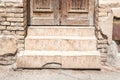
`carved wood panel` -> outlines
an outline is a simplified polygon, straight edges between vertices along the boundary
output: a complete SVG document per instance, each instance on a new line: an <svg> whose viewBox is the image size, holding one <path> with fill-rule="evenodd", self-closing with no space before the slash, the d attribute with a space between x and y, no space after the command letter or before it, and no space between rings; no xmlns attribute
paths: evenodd
<svg viewBox="0 0 120 80"><path fill-rule="evenodd" d="M61 13L62 11L61 16L62 14L61 19L61 25L94 25L94 0L62 0L62 9Z"/></svg>
<svg viewBox="0 0 120 80"><path fill-rule="evenodd" d="M89 1L89 0L70 0L70 12L87 12L88 11L88 7L89 3L88 5Z"/></svg>
<svg viewBox="0 0 120 80"><path fill-rule="evenodd" d="M31 10L30 14L30 18L31 16L30 21L30 25L59 25L59 20L58 18L59 14L58 16L59 12L58 9L59 11L59 5L56 4L59 4L59 0L31 0L30 5L30 10L31 8L30 12Z"/></svg>
<svg viewBox="0 0 120 80"><path fill-rule="evenodd" d="M94 23L94 4L95 0L31 0L30 8L31 10L30 15L31 25L93 25Z"/></svg>
<svg viewBox="0 0 120 80"><path fill-rule="evenodd" d="M52 1L50 0L34 0L33 5L34 8L33 8L35 12L46 12L49 11L47 12L52 11Z"/></svg>

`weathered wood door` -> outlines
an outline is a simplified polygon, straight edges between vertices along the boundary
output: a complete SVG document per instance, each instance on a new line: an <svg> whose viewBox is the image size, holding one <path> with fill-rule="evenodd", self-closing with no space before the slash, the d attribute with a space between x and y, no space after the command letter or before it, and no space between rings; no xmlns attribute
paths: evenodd
<svg viewBox="0 0 120 80"><path fill-rule="evenodd" d="M58 15L59 17L58 13L59 15L59 7L58 3L59 5L59 0L31 0L30 3L31 1L30 6L30 25L58 25L59 24L59 20Z"/></svg>
<svg viewBox="0 0 120 80"><path fill-rule="evenodd" d="M94 25L94 0L31 0L30 7L30 25Z"/></svg>

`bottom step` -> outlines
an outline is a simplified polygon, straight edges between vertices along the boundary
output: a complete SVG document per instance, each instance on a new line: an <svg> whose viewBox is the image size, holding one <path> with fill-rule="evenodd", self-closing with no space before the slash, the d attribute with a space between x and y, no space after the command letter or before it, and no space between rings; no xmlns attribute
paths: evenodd
<svg viewBox="0 0 120 80"><path fill-rule="evenodd" d="M97 51L81 51L83 52L79 51L28 51L30 50L26 51L20 52L19 56L18 54L17 63L17 68L62 68L77 69L99 69L101 68L100 53Z"/></svg>

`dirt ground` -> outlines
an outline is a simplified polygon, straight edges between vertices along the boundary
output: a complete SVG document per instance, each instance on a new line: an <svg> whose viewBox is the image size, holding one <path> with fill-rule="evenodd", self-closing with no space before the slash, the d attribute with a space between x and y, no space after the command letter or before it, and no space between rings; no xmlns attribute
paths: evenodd
<svg viewBox="0 0 120 80"><path fill-rule="evenodd" d="M120 72L106 72L94 70L88 70L90 71L86 70L68 70L56 69L58 70L52 69L45 69L39 70L41 69L31 70L26 70L28 69L23 70L19 70L15 71L11 69L8 68L10 67L0 67L0 80L120 80Z"/></svg>

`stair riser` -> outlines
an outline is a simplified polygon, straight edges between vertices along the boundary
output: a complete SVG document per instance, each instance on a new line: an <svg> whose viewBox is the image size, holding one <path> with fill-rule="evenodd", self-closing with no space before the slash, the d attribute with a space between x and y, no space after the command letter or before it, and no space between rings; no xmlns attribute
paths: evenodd
<svg viewBox="0 0 120 80"><path fill-rule="evenodd" d="M34 56L22 56L17 58L17 67L20 68L70 68L68 69L72 68L77 69L83 68L81 69L85 68L83 69L100 69L100 56L98 55L94 56L96 55L91 56L93 55L88 56L90 55L78 56L60 56L62 57L58 56L38 56L32 55Z"/></svg>
<svg viewBox="0 0 120 80"><path fill-rule="evenodd" d="M31 29L32 28L28 29L28 36L85 36L83 37L87 36L91 37L89 36L94 36L95 35L94 28L43 28L33 29L35 28Z"/></svg>
<svg viewBox="0 0 120 80"><path fill-rule="evenodd" d="M52 51L91 51L94 50L92 51L96 50L96 44L97 44L96 40L93 39L87 40L88 39L84 40L77 40L63 39L31 39L27 38L25 44L25 50L38 50L45 51L45 50L49 51L47 50Z"/></svg>

